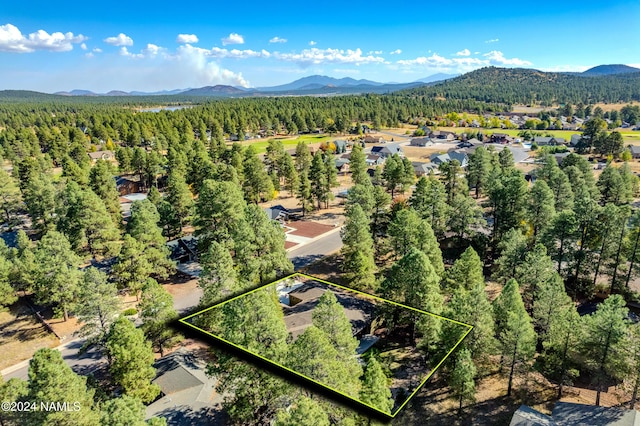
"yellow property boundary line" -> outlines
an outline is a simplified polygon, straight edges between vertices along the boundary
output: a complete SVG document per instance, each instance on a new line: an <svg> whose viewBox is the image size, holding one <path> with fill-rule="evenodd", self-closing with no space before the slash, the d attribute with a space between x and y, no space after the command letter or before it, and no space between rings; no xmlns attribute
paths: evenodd
<svg viewBox="0 0 640 426"><path fill-rule="evenodd" d="M295 273L275 281L261 286L253 290L244 293L209 307L180 319L179 322L204 334L260 359L270 364L311 382L336 394L340 395L367 407L389 418L394 418L408 403L444 362L449 357L472 330L474 326L411 307L376 296L326 281L303 273ZM394 412L390 414L355 398L340 391L332 388L309 377L236 344L192 324L188 320L194 317L233 301L241 298L275 284L296 277L302 277L322 283L326 285L339 288L346 291L359 294L368 298L374 299L423 314L430 315L437 318L457 324L468 327L468 329L456 343L453 347L431 371L427 376Z"/></svg>

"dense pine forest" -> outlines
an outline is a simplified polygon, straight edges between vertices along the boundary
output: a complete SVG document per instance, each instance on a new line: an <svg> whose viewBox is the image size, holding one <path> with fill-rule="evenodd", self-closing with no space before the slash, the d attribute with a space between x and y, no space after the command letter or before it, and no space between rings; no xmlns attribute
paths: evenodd
<svg viewBox="0 0 640 426"><path fill-rule="evenodd" d="M441 165L438 172L417 179L411 161L396 154L369 171L360 138L364 124L375 130L410 124L410 130L451 113L507 112L514 103L536 104L573 103L589 107L595 102L640 100L638 75L590 77L488 68L433 86L385 95L224 99L136 98L72 98L21 92L4 93L0 101L0 208L4 232L17 234L11 247L0 241L0 306L9 308L23 298L52 309L63 321L78 320L87 345L106 358L105 370L100 378L79 376L66 365L59 352L46 349L36 352L29 368L29 381L14 379L0 385L3 401L80 400L86 410L66 416L57 413L1 414L5 424L60 424L63 418L75 424L142 424L145 405L159 397L152 360L180 344L181 335L165 325L177 318L171 295L159 284L176 273L166 241L189 233L198 238L202 307L292 272L293 265L285 253L283 228L264 214L262 202L294 199L302 216L330 208L337 179L335 144L324 144L314 152L302 141L291 154L276 138L319 131L333 138L353 138L346 202L338 215L344 215L343 249L333 257L334 273L344 285L474 325L473 331L434 379L459 403L454 419L461 424L483 416L474 411L477 386L493 371L505 384L506 404L538 402L521 379L535 373L556 387L559 399L567 386L577 383L593 387L599 398L612 383L629 390L626 404L633 408L640 388L640 328L628 311L640 300L633 284L640 273L640 214L635 207L639 181L622 149L620 134L609 133L603 117L587 117L579 149L558 161L547 147L539 149L527 174L517 167L509 149L480 146L471 154L466 169L456 160ZM215 351L207 372L217 379L226 414L234 424L302 424L300 419L315 418L314 424L371 424L372 420L225 354ZM339 334L320 319L297 346L291 345L276 311L259 299L235 314L233 320L242 326L249 343L276 329L272 349L276 357L313 360L334 367L339 347L354 352L355 342L335 300L326 297L320 310L337 318ZM382 408L394 406L386 385L389 366L374 354L362 366L349 357L341 374L325 371L330 379ZM392 330L406 331L407 341L427 357L439 352L434 342L454 340L454 330L386 312L381 319ZM116 183L116 176L135 178L148 199L132 203L130 216L124 221ZM118 294L136 298L137 328L121 308ZM418 423L429 407L408 408L397 424ZM147 113L139 107L181 103L189 108ZM113 150L116 159L92 161L88 153ZM592 160L609 156L606 166L596 175ZM262 156L251 143L267 138ZM578 307L594 303L593 313L578 312ZM627 107L624 118L637 117L637 108ZM264 321L252 321L249 312L262 312ZM600 148L616 138L616 149ZM157 417L147 424L164 424Z"/></svg>

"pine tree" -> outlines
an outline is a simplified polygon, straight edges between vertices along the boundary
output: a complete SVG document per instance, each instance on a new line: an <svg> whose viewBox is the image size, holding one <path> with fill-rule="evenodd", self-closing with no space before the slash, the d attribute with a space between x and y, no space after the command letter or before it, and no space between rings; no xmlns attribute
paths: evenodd
<svg viewBox="0 0 640 426"><path fill-rule="evenodd" d="M412 248L405 256L392 266L389 276L381 285L381 292L384 297L397 302L438 315L443 311L443 297L440 293L439 279L428 257L418 249ZM423 338L421 344L427 351L431 350L434 343L438 341L441 321L430 315L417 315L411 310L408 321L412 326L412 341L415 341L415 332L417 327L422 332Z"/></svg>
<svg viewBox="0 0 640 426"><path fill-rule="evenodd" d="M243 167L244 175L243 188L247 202L256 204L263 200L266 201L273 199L274 189L273 184L266 171L262 162L258 157L254 146L250 145L244 152Z"/></svg>
<svg viewBox="0 0 640 426"><path fill-rule="evenodd" d="M327 189L329 185L327 181L327 173L321 153L317 153L313 157L309 173L309 177L311 184L311 193L316 200L318 209L322 209L322 203L325 203L328 199Z"/></svg>
<svg viewBox="0 0 640 426"><path fill-rule="evenodd" d="M577 350L581 337L581 319L573 303L569 305L564 305L558 313L550 318L549 330L543 343L545 350L545 359L557 375L559 384L558 393L558 399L562 398L562 392L563 386L572 384L572 379L578 375L577 370L571 369L571 361L576 358Z"/></svg>
<svg viewBox="0 0 640 426"><path fill-rule="evenodd" d="M234 267L233 260L228 249L222 245L214 241L211 244L208 250L201 258L201 264L203 269L198 282L199 286L203 289L203 295L200 301L201 305L205 306L209 306L219 302L226 296L232 294L240 288L237 273Z"/></svg>
<svg viewBox="0 0 640 426"><path fill-rule="evenodd" d="M347 211L355 205L360 205L367 216L371 217L375 207L374 188L370 181L366 182L363 184L356 184L347 191L347 198L345 208Z"/></svg>
<svg viewBox="0 0 640 426"><path fill-rule="evenodd" d="M299 203L302 207L303 216L308 212L313 211L313 199L311 183L307 171L300 172L300 180L298 188L298 193L297 198L299 199Z"/></svg>
<svg viewBox="0 0 640 426"><path fill-rule="evenodd" d="M493 180L488 193L494 221L493 226L493 236L497 241L504 236L508 230L520 227L524 218L525 206L527 194L527 183L520 171L512 168L510 168L497 175Z"/></svg>
<svg viewBox="0 0 640 426"><path fill-rule="evenodd" d="M341 358L339 353L332 344L326 334L313 324L301 334L290 347L286 365L295 371L314 380L352 397L357 397L360 390L360 377L351 375L351 371Z"/></svg>
<svg viewBox="0 0 640 426"><path fill-rule="evenodd" d="M78 268L80 264L80 259L72 250L68 241L64 235L56 231L48 231L39 243L34 254L34 261L37 266L34 290L39 303L56 304L55 313L63 315L65 322L69 317L69 312L76 306L80 293L80 287L81 273Z"/></svg>
<svg viewBox="0 0 640 426"><path fill-rule="evenodd" d="M119 317L112 325L106 340L107 349L112 362L110 366L110 372L115 384L121 386L125 394L145 402L153 401L160 392L158 385L150 383L156 374L153 365L154 358L151 343L145 340L143 332L135 327L133 323L124 317Z"/></svg>
<svg viewBox="0 0 640 426"><path fill-rule="evenodd" d="M374 261L373 242L369 229L369 221L361 206L356 205L348 211L345 225L341 233L342 240L344 244L341 252L344 258L342 269L350 283L353 287L360 290L369 289L373 287L375 283L375 276L376 266Z"/></svg>
<svg viewBox="0 0 640 426"><path fill-rule="evenodd" d="M525 305L530 307L534 304L538 294L539 283L555 278L557 273L554 269L553 261L547 254L546 248L541 244L536 244L533 249L526 254L523 262L516 267L516 273L514 277L524 291L525 296Z"/></svg>
<svg viewBox="0 0 640 426"><path fill-rule="evenodd" d="M91 170L89 176L89 185L93 191L104 203L108 211L112 218L114 223L118 224L122 223L122 215L119 202L119 196L114 176L114 172L108 162L102 160L98 160Z"/></svg>
<svg viewBox="0 0 640 426"><path fill-rule="evenodd" d="M455 364L450 379L450 385L455 395L459 401L459 415L462 411L464 401L475 402L475 383L474 379L476 374L476 368L472 360L470 351L466 349L460 349L455 356Z"/></svg>
<svg viewBox="0 0 640 426"><path fill-rule="evenodd" d="M329 426L330 424L329 417L322 407L315 400L305 396L302 397L297 399L294 407L287 411L283 410L279 412L275 421L275 426Z"/></svg>
<svg viewBox="0 0 640 426"><path fill-rule="evenodd" d="M447 226L450 231L456 234L459 239L463 240L466 235L472 235L476 228L486 224L486 222L483 217L483 211L473 198L465 194L456 194L452 201L450 211L456 213L450 215L447 221Z"/></svg>
<svg viewBox="0 0 640 426"><path fill-rule="evenodd" d="M175 271L175 263L170 258L170 251L166 244L166 241L158 224L160 217L157 210L153 204L147 200L133 202L131 209L131 216L127 228L127 233L143 244L143 253L152 269L152 275L156 277L166 278Z"/></svg>
<svg viewBox="0 0 640 426"><path fill-rule="evenodd" d="M517 365L526 365L532 358L535 352L536 342L536 335L530 317L526 311L520 295L518 286L516 280L510 280L499 297L503 302L495 307L501 306L502 311L496 309L496 322L503 360L510 369L507 396L511 396L514 373L515 374ZM500 323L497 318L501 319ZM497 316L500 312L501 316Z"/></svg>
<svg viewBox="0 0 640 426"><path fill-rule="evenodd" d="M575 249L574 245L578 238L578 225L576 215L573 211L567 210L558 213L554 218L550 226L543 237L545 245L551 258L557 262L557 270L559 274L563 274L563 269L566 269L566 265L573 257Z"/></svg>
<svg viewBox="0 0 640 426"><path fill-rule="evenodd" d="M493 353L497 345L494 337L495 333L494 320L491 307L485 289L484 281L474 285L469 291L460 286L454 291L444 312L445 316L470 325L474 327L461 344L461 348L468 348L474 360L485 361L488 356ZM460 328L458 324L447 321L443 323L443 340L449 345L455 344L461 337Z"/></svg>
<svg viewBox="0 0 640 426"><path fill-rule="evenodd" d="M146 416L144 404L139 399L126 395L120 397L108 400L102 405L101 410L100 425L105 426L138 426L153 425L155 426L166 425L166 419L155 417L152 424L151 420L148 424L144 420Z"/></svg>
<svg viewBox="0 0 640 426"><path fill-rule="evenodd" d="M3 169L0 172L0 208L4 213L6 223L11 226L13 215L19 209L21 202L21 196L20 191L13 178Z"/></svg>
<svg viewBox="0 0 640 426"><path fill-rule="evenodd" d="M523 263L527 252L527 239L519 229L510 229L504 236L498 245L498 249L501 254L495 263L497 267L493 275L493 278L503 283L516 276L518 266Z"/></svg>
<svg viewBox="0 0 640 426"><path fill-rule="evenodd" d="M489 178L491 170L491 166L490 155L484 147L481 146L476 149L472 155L470 155L468 168L467 179L471 188L475 189L476 198L479 198L487 187L489 182Z"/></svg>
<svg viewBox="0 0 640 426"><path fill-rule="evenodd" d="M10 277L13 266L10 257L10 253L3 240L0 240L0 313L5 306L9 306L18 300L14 289L10 283Z"/></svg>
<svg viewBox="0 0 640 426"><path fill-rule="evenodd" d="M539 233L549 224L555 213L553 193L544 180L536 180L529 193L529 197L526 207L526 218L532 229L534 242Z"/></svg>
<svg viewBox="0 0 640 426"><path fill-rule="evenodd" d="M632 396L629 405L630 409L634 409L640 387L640 325L636 323L629 326L629 346L628 350L629 368L630 377L626 377L625 380L631 381Z"/></svg>
<svg viewBox="0 0 640 426"><path fill-rule="evenodd" d="M88 344L96 344L104 348L105 339L110 327L114 320L119 310L120 302L117 296L117 289L115 285L107 281L107 277L105 273L93 267L84 270L83 279L83 284L79 298L79 302L75 312L78 319L83 324L80 335L89 336Z"/></svg>
<svg viewBox="0 0 640 426"><path fill-rule="evenodd" d="M50 174L45 172L34 172L25 183L25 186L22 193L25 204L33 222L33 227L40 231L44 231L54 224L55 216L55 210L57 191Z"/></svg>
<svg viewBox="0 0 640 426"><path fill-rule="evenodd" d="M167 185L167 201L173 208L177 217L180 219L180 229L184 225L184 221L191 214L191 210L193 206L193 198L185 179L180 173L174 171L169 174Z"/></svg>
<svg viewBox="0 0 640 426"><path fill-rule="evenodd" d="M360 144L356 143L353 148L350 155L349 160L349 170L351 171L351 175L352 181L354 185L364 185L370 181L369 177L367 173L366 155L363 148Z"/></svg>
<svg viewBox="0 0 640 426"><path fill-rule="evenodd" d="M114 266L112 271L119 288L127 290L134 293L138 299L140 291L151 274L153 270L148 258L144 252L144 244L129 235L125 235L123 245L117 262Z"/></svg>
<svg viewBox="0 0 640 426"><path fill-rule="evenodd" d="M443 236L447 228L446 224L449 217L450 206L446 203L447 196L444 185L431 173L428 178L422 177L418 180L416 187L410 199L410 203L413 209L417 211L420 216L428 221L434 232L439 238Z"/></svg>
<svg viewBox="0 0 640 426"><path fill-rule="evenodd" d="M308 146L305 142L301 141L296 145L295 163L296 169L300 175L301 174L306 171L307 172L309 171L312 163L312 156Z"/></svg>
<svg viewBox="0 0 640 426"><path fill-rule="evenodd" d="M66 411L54 411L39 410L29 411L21 420L28 424L45 425L49 426L67 424L91 426L97 424L99 420L98 412L94 407L93 397L94 391L86 386L87 379L76 374L71 369L64 361L60 352L54 349L45 348L37 350L30 362L28 374L29 378L28 392L23 400L36 403L39 407L41 403L47 404L56 403L67 403L71 405ZM78 403L80 407L79 411L74 409L74 403Z"/></svg>
<svg viewBox="0 0 640 426"><path fill-rule="evenodd" d="M324 332L332 344L342 357L346 359L352 358L359 344L357 339L353 336L351 323L345 314L343 306L339 304L335 295L332 291L327 290L319 299L312 313L312 322L318 329Z"/></svg>
<svg viewBox="0 0 640 426"><path fill-rule="evenodd" d="M627 368L624 352L627 345L627 336L628 330L626 301L619 295L612 295L600 304L594 314L583 318L584 325L582 339L580 343L580 352L586 368L591 371L596 384L597 394L595 404L599 405L603 383L607 377L618 378L623 378Z"/></svg>
<svg viewBox="0 0 640 426"><path fill-rule="evenodd" d="M573 306L571 299L565 292L564 283L559 275L555 274L550 278L540 282L536 291L536 298L533 307L533 316L535 324L539 330L540 338L544 341L550 329L554 317L559 314L562 310Z"/></svg>
<svg viewBox="0 0 640 426"><path fill-rule="evenodd" d="M466 179L462 175L463 171L459 161L457 159L441 164L440 169L442 174L445 191L447 195L447 204L451 206L457 194L458 195L468 195L469 189Z"/></svg>
<svg viewBox="0 0 640 426"><path fill-rule="evenodd" d="M180 338L175 331L170 325L178 316L173 306L173 297L159 284L153 279L148 279L142 290L141 300L138 307L142 321L141 328L147 338L158 351L161 357L164 356L164 351L176 345Z"/></svg>
<svg viewBox="0 0 640 426"><path fill-rule="evenodd" d="M599 177L597 182L597 186L602 196L601 201L602 204L611 203L618 205L626 202L628 198L625 193L625 184L618 169L609 164L602 172Z"/></svg>
<svg viewBox="0 0 640 426"><path fill-rule="evenodd" d="M448 289L453 290L460 288L470 291L477 286L484 286L483 264L480 258L474 249L470 245L462 254L460 258L455 261L452 267L448 269L445 275L444 280Z"/></svg>
<svg viewBox="0 0 640 426"><path fill-rule="evenodd" d="M293 198L295 191L296 193L300 184L300 179L291 155L285 152L282 163L282 171L285 183L284 188L289 192L289 196Z"/></svg>
<svg viewBox="0 0 640 426"><path fill-rule="evenodd" d="M200 238L199 243L202 251L206 251L213 240L230 247L232 243L232 237L235 228L244 215L246 204L241 191L237 184L230 182L218 182L211 180L205 180L196 203L196 217L193 224L196 228L195 235Z"/></svg>
<svg viewBox="0 0 640 426"><path fill-rule="evenodd" d="M381 365L375 357L371 356L367 364L363 379L362 387L360 391L360 400L365 403L378 409L384 412L390 413L393 408L394 404L390 388L388 384L388 379L383 370Z"/></svg>

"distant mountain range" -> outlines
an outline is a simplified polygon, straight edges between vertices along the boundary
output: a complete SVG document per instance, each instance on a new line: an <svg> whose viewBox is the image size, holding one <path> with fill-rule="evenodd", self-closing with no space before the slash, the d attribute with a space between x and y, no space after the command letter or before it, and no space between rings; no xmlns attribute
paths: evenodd
<svg viewBox="0 0 640 426"><path fill-rule="evenodd" d="M623 91L619 93L629 93L632 99L638 98L636 81L640 79L640 69L625 65L615 64L597 66L580 73L554 73L528 69L487 67L461 75L449 74L436 74L408 83L383 83L364 79L340 78L318 75L304 77L287 84L267 87L249 88L220 85L149 92L134 91L128 92L115 90L101 94L86 90L74 90L67 92L58 92L53 95L80 97L174 96L178 95L186 97L250 97L273 96L321 96L370 93L389 93L407 90L417 94L440 96L452 99L473 99L502 102L529 102L533 99L553 99L560 87L571 87L575 91L577 81L588 77L588 87L589 96L584 102L606 97L607 90ZM36 92L8 90L0 92L1 97L22 98L31 98L39 94ZM580 95L566 100L576 102ZM501 90L494 89L502 86ZM486 96L489 91L492 95Z"/></svg>
<svg viewBox="0 0 640 426"><path fill-rule="evenodd" d="M596 66L585 71L579 74L586 76L601 76L623 74L633 73L640 72L640 68L637 68L621 64L613 64L611 65L602 65Z"/></svg>
<svg viewBox="0 0 640 426"><path fill-rule="evenodd" d="M66 92L56 92L55 95L70 96L141 96L182 94L188 96L262 96L285 95L311 95L373 93L385 93L437 82L456 77L458 75L444 74L437 74L407 83L384 83L363 79L358 80L348 77L339 79L327 76L315 75L302 78L287 84L267 87L247 88L224 85L209 86L198 88L177 89L154 92L143 92L137 91L127 92L115 90L101 94L86 90L74 90Z"/></svg>

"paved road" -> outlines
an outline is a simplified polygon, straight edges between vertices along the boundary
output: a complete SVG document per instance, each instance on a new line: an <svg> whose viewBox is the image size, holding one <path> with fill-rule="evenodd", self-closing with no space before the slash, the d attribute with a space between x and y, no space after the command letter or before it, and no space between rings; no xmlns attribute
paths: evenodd
<svg viewBox="0 0 640 426"><path fill-rule="evenodd" d="M56 348L61 351L63 359L76 373L86 376L94 372L107 363L106 358L104 358L95 350L91 350L82 355L78 355L78 352L85 340L83 339L74 339ZM28 380L28 365L29 361L24 361L14 366L3 370L3 376L5 381L14 378Z"/></svg>
<svg viewBox="0 0 640 426"><path fill-rule="evenodd" d="M329 254L338 250L343 246L339 231L336 230L327 235L312 241L297 249L288 252L287 256L292 262L296 270L309 264ZM78 351L84 342L84 339L77 339L68 342L58 347L61 352L65 361L76 372L83 375L87 375L99 369L106 361L97 351L93 350L79 356ZM179 313L183 314L189 311L198 304L202 292L199 287L190 292L174 299L174 306ZM24 361L4 370L2 375L6 381L13 378L28 379L28 361Z"/></svg>
<svg viewBox="0 0 640 426"><path fill-rule="evenodd" d="M291 250L286 256L292 261L295 271L312 263L321 258L340 249L343 245L341 239L340 232L336 230L330 234L316 240L312 241L297 249Z"/></svg>

